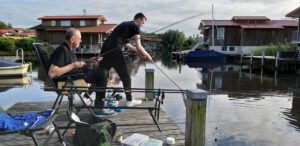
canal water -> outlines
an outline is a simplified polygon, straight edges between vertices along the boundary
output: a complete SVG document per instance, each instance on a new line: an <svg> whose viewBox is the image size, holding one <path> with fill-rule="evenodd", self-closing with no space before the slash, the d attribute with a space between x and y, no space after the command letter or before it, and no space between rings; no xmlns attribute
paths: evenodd
<svg viewBox="0 0 300 146"><path fill-rule="evenodd" d="M200 88L206 90L210 93L207 104L206 123L206 145L211 146L273 146L300 146L300 78L292 75L278 75L259 73L255 74L243 71L243 67L236 65L217 63L194 62L185 64L181 64L171 61L169 56L159 53L153 56L158 66L160 66L182 89L191 89ZM46 85L47 78L45 72L36 62L33 71L24 78L0 78L0 110L5 110L18 102L28 102L51 101L55 100L56 94L52 92L45 92L42 88ZM128 58L128 64L132 77L132 87L136 87L140 88L145 86L145 68L151 68L155 69L155 88L176 88L153 64L142 61L133 56ZM174 121L184 130L185 128L185 107L181 95L177 94L166 94L166 98L162 109L167 112ZM121 81L114 71L110 72L109 86L122 87ZM139 93L134 93L134 98L143 98L145 94Z"/></svg>

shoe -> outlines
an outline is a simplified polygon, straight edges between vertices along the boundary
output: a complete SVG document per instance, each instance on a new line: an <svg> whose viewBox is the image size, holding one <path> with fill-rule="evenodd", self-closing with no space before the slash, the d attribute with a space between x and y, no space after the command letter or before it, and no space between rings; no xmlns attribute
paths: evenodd
<svg viewBox="0 0 300 146"><path fill-rule="evenodd" d="M127 107L132 107L138 105L142 103L142 100L132 99L132 101L127 101L126 104Z"/></svg>
<svg viewBox="0 0 300 146"><path fill-rule="evenodd" d="M109 109L95 109L93 110L93 114L95 117L102 118L107 118L117 115L117 112L115 110Z"/></svg>
<svg viewBox="0 0 300 146"><path fill-rule="evenodd" d="M82 98L84 103L88 106L93 104L93 103L92 99L84 97Z"/></svg>

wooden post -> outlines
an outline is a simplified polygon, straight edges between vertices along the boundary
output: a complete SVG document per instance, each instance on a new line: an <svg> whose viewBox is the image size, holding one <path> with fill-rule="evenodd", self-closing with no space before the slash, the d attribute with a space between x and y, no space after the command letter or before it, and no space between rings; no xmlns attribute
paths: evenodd
<svg viewBox="0 0 300 146"><path fill-rule="evenodd" d="M265 53L263 50L262 54L261 67L263 68L264 67L264 63Z"/></svg>
<svg viewBox="0 0 300 146"><path fill-rule="evenodd" d="M148 68L146 68L145 71L145 88L148 89L154 89L154 69ZM154 90L153 92L146 92L145 95L146 100L150 100L150 101L154 100L155 92L154 94Z"/></svg>
<svg viewBox="0 0 300 146"><path fill-rule="evenodd" d="M240 63L242 66L243 60L243 53L241 53L240 56Z"/></svg>
<svg viewBox="0 0 300 146"><path fill-rule="evenodd" d="M278 68L279 62L279 58L280 52L278 50L276 53L275 66L275 70L279 69Z"/></svg>
<svg viewBox="0 0 300 146"><path fill-rule="evenodd" d="M254 53L251 53L250 64L252 68L253 60Z"/></svg>
<svg viewBox="0 0 300 146"><path fill-rule="evenodd" d="M191 90L187 90L186 94L187 98L186 103L186 114L185 143L186 146L204 146L205 144L205 133L206 113L206 107L208 92L205 91L200 89L195 89Z"/></svg>

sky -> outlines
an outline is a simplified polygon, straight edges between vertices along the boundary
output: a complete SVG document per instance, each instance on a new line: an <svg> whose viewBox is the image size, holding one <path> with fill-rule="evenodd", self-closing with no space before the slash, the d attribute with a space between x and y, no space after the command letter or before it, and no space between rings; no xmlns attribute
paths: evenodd
<svg viewBox="0 0 300 146"><path fill-rule="evenodd" d="M138 12L142 12L146 15L148 19L145 25L141 30L148 32L152 32L166 26L178 21L195 15L204 14L196 18L188 20L164 30L163 32L169 29L175 29L184 32L186 36L191 36L199 34L198 27L202 19L211 19L212 15L212 2L214 5L214 15L215 19L230 19L234 16L266 16L272 19L286 19L284 15L300 6L300 0L84 0L6 0L0 0L0 20L6 22L11 22L14 27L28 28L40 24L40 20L36 19L43 16L60 15L83 15L83 9L85 9L88 15L105 15L108 21L105 23L113 23L118 24L124 21L132 20L132 17Z"/></svg>

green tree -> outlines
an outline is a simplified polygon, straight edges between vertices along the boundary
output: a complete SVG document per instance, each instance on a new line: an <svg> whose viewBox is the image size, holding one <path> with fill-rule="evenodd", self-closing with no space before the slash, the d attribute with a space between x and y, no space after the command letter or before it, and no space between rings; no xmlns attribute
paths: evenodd
<svg viewBox="0 0 300 146"><path fill-rule="evenodd" d="M13 28L11 23L7 23L6 28Z"/></svg>
<svg viewBox="0 0 300 146"><path fill-rule="evenodd" d="M193 44L195 43L195 38L194 40L191 36L185 40L183 44L183 49L185 50L190 49Z"/></svg>
<svg viewBox="0 0 300 146"><path fill-rule="evenodd" d="M6 24L4 22L0 21L0 29L5 28L6 28Z"/></svg>
<svg viewBox="0 0 300 146"><path fill-rule="evenodd" d="M0 45L1 51L7 52L11 52L10 53L15 51L16 49L14 41L10 39L4 38L0 38Z"/></svg>
<svg viewBox="0 0 300 146"><path fill-rule="evenodd" d="M182 32L177 31L179 30L170 30L161 35L160 36L162 40L162 44L165 49L169 51L169 52L174 51L180 50L184 42L185 38L184 33Z"/></svg>

